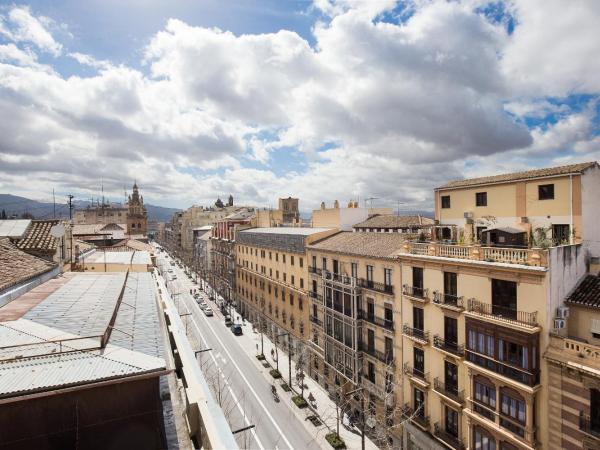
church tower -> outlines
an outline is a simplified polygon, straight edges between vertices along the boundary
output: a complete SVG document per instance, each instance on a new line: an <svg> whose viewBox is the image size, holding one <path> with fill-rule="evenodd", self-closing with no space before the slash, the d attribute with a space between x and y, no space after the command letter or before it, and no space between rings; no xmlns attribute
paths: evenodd
<svg viewBox="0 0 600 450"><path fill-rule="evenodd" d="M127 234L141 234L145 235L147 231L147 212L143 202L143 196L139 195L139 190L136 182L134 182L132 194L128 196Z"/></svg>

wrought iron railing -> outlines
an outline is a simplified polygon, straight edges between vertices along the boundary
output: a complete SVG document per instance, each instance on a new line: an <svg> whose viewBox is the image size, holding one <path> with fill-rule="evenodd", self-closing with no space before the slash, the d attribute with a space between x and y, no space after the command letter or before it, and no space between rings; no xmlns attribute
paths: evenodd
<svg viewBox="0 0 600 450"><path fill-rule="evenodd" d="M436 291L434 293L433 301L435 304L457 308L464 308L463 303L464 297L451 294L448 294Z"/></svg>
<svg viewBox="0 0 600 450"><path fill-rule="evenodd" d="M537 316L537 311L533 312L527 312L514 309L481 302L474 299L468 299L468 311L485 317L489 317L509 323L531 327L538 327Z"/></svg>
<svg viewBox="0 0 600 450"><path fill-rule="evenodd" d="M417 328L413 328L406 324L403 324L403 334L410 337L424 342L429 343L430 337L429 332Z"/></svg>
<svg viewBox="0 0 600 450"><path fill-rule="evenodd" d="M403 369L404 373L412 377L420 379L428 383L429 383L429 373L413 367L407 362L405 362L403 366Z"/></svg>
<svg viewBox="0 0 600 450"><path fill-rule="evenodd" d="M434 435L444 442L447 445L454 449L459 450L463 450L465 447L458 437L458 433L450 432L444 429L439 422L434 424Z"/></svg>
<svg viewBox="0 0 600 450"><path fill-rule="evenodd" d="M405 284L403 286L403 293L404 295L420 299L426 300L428 297L428 289L416 286L412 286Z"/></svg>
<svg viewBox="0 0 600 450"><path fill-rule="evenodd" d="M539 384L539 371L532 372L522 368L515 367L481 354L475 352L467 348L465 351L466 356L466 360L481 367L507 377L513 380L529 386L534 386Z"/></svg>
<svg viewBox="0 0 600 450"><path fill-rule="evenodd" d="M393 320L386 320L388 319L378 317L374 315L370 314L363 310L359 312L359 318L360 318L368 322L381 327L388 330L393 331L394 329L394 324Z"/></svg>
<svg viewBox="0 0 600 450"><path fill-rule="evenodd" d="M433 344L435 347L453 354L460 357L464 357L464 346L450 341L446 341L436 334L434 337Z"/></svg>
<svg viewBox="0 0 600 450"><path fill-rule="evenodd" d="M459 403L464 403L464 390L459 391L457 386L448 385L443 382L437 377L434 380L434 390Z"/></svg>

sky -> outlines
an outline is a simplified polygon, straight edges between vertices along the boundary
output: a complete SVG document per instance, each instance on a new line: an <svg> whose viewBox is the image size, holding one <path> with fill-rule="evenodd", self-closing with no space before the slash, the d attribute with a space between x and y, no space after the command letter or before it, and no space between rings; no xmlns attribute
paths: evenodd
<svg viewBox="0 0 600 450"><path fill-rule="evenodd" d="M373 206L401 206L402 210L432 210L433 189L449 180L600 159L600 1L526 0L488 1L480 0L262 1L172 0L40 0L23 3L0 2L0 192L42 200L69 195L83 200L104 195L120 202L136 180L147 203L178 208L211 204L232 194L236 203L275 208L278 197L299 197L301 210L317 208L321 202L373 199Z"/></svg>

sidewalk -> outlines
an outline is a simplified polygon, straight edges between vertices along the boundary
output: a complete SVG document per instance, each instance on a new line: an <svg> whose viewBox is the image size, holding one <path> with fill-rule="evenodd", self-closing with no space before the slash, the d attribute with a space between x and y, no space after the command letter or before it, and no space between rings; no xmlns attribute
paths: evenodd
<svg viewBox="0 0 600 450"><path fill-rule="evenodd" d="M331 445L325 440L325 435L336 430L337 417L335 404L329 397L328 393L316 382L306 374L304 378L304 396L306 400L311 392L316 401L316 409L314 410L310 407L302 409L295 406L291 399L295 395L300 395L301 389L295 380L296 369L293 359L291 365L292 392L285 392L281 387L281 383L289 383L289 365L286 345L278 346L279 368L282 378L278 380L274 380L268 371L278 366L271 354L271 350L275 351L275 346L267 336L263 334L263 340L265 360L260 362L256 357L261 348L261 337L258 331L254 332L251 322L244 322L243 327L243 335L238 337L237 341L263 375L268 383L275 383L281 401L286 403L309 433L313 434L322 449L332 449ZM347 429L340 419L339 433L348 449L361 449L361 436L359 430L354 427L354 432ZM316 427L306 418L314 415L318 415L323 424ZM374 450L378 448L369 438L365 436L365 448ZM199 292L208 304L216 308L214 301L209 300L205 291ZM237 319L241 314L235 312L235 322L240 323ZM265 368L262 362L268 362L271 367Z"/></svg>

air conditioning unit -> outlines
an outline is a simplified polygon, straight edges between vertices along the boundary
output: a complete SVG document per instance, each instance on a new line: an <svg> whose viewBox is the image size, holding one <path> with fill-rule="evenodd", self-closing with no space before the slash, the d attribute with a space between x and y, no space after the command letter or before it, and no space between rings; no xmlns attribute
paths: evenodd
<svg viewBox="0 0 600 450"><path fill-rule="evenodd" d="M564 307L558 307L556 317L558 318L565 319L569 317L569 309L570 308L562 306Z"/></svg>
<svg viewBox="0 0 600 450"><path fill-rule="evenodd" d="M467 219L472 219L473 217L473 212L471 211L468 211L464 212L464 218Z"/></svg>
<svg viewBox="0 0 600 450"><path fill-rule="evenodd" d="M566 325L566 321L563 319L554 319L554 329L561 329L565 328Z"/></svg>

